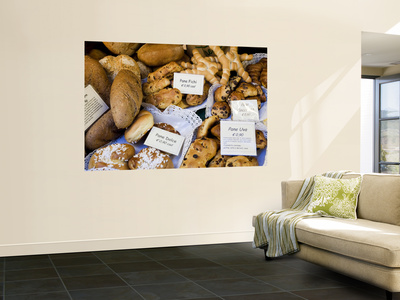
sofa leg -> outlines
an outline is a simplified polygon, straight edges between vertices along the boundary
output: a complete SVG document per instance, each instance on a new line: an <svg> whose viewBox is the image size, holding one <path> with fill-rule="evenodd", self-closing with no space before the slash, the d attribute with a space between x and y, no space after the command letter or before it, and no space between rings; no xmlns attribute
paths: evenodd
<svg viewBox="0 0 400 300"><path fill-rule="evenodd" d="M386 300L392 300L393 294L392 292L388 291L386 291Z"/></svg>

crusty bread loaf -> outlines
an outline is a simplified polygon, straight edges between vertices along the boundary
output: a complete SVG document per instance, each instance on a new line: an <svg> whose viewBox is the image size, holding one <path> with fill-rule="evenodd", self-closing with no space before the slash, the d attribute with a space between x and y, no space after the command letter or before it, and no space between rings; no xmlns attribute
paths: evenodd
<svg viewBox="0 0 400 300"><path fill-rule="evenodd" d="M129 168L133 170L140 169L165 169L174 168L173 162L168 154L164 153L157 149L152 147L148 147L141 150L129 160L128 164Z"/></svg>
<svg viewBox="0 0 400 300"><path fill-rule="evenodd" d="M120 55L116 57L109 55L99 60L99 62L103 67L106 70L107 74L111 81L113 81L120 70L125 69L127 69L131 71L140 79L140 70L139 66L135 60L129 56L125 55Z"/></svg>
<svg viewBox="0 0 400 300"><path fill-rule="evenodd" d="M90 84L108 106L110 105L110 92L111 84L107 76L106 72L100 63L96 60L87 55L85 57L85 87Z"/></svg>
<svg viewBox="0 0 400 300"><path fill-rule="evenodd" d="M90 127L86 133L85 138L85 147L88 151L92 151L98 148L103 146L108 143L122 135L124 132L117 128L114 122L111 111L111 109L102 116Z"/></svg>
<svg viewBox="0 0 400 300"><path fill-rule="evenodd" d="M111 87L110 100L111 109L114 121L117 128L124 129L131 125L134 119L139 112L143 97L142 90L141 82L135 74L128 70L122 69L115 78L113 83Z"/></svg>
<svg viewBox="0 0 400 300"><path fill-rule="evenodd" d="M137 51L138 59L144 63L148 66L154 67L163 65L168 63L172 61L176 61L181 59L184 54L184 50L182 45L162 44L145 44Z"/></svg>
<svg viewBox="0 0 400 300"><path fill-rule="evenodd" d="M127 142L131 143L135 143L141 139L153 126L154 124L154 120L153 115L149 112L145 110L141 110L135 119L130 127L126 129L124 136Z"/></svg>
<svg viewBox="0 0 400 300"><path fill-rule="evenodd" d="M154 94L147 95L145 98L145 102L148 103L152 104L158 108L161 109L165 109L169 106L178 104L182 99L182 94L179 89L175 88L165 88Z"/></svg>
<svg viewBox="0 0 400 300"><path fill-rule="evenodd" d="M122 170L129 170L128 163L129 159L135 154L135 148L131 145L127 144L123 144L115 143L117 144L112 144L99 149L93 154L89 162L88 169L97 168L112 168Z"/></svg>
<svg viewBox="0 0 400 300"><path fill-rule="evenodd" d="M203 137L204 138L197 139L191 144L183 160L182 164L179 168L203 168L207 167L207 163L212 159L213 159L217 152L218 147L217 143L214 139Z"/></svg>
<svg viewBox="0 0 400 300"><path fill-rule="evenodd" d="M134 54L136 50L140 47L140 44L138 43L134 43L114 42L103 42L104 45L113 53L117 55L123 54L126 55L130 56Z"/></svg>

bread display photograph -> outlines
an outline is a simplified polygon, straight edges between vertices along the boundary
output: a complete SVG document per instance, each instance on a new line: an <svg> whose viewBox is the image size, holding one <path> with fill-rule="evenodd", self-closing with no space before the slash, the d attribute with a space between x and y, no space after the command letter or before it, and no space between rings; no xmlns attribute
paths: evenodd
<svg viewBox="0 0 400 300"><path fill-rule="evenodd" d="M267 48L215 45L197 45L86 41L84 49L84 116L85 120L84 137L84 167L86 171L96 171L168 169L266 166L268 142L267 133Z"/></svg>

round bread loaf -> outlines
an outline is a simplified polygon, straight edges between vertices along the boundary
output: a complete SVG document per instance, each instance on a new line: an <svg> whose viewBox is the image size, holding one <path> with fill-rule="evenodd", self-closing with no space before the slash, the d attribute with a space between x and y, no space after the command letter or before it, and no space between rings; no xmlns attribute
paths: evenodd
<svg viewBox="0 0 400 300"><path fill-rule="evenodd" d="M125 55L120 55L116 57L108 55L100 60L99 61L99 62L103 67L106 71L109 78L113 81L120 70L125 69L132 71L136 76L140 79L141 74L139 66L135 60L129 56Z"/></svg>
<svg viewBox="0 0 400 300"><path fill-rule="evenodd" d="M141 150L129 160L128 164L130 169L134 170L137 169L164 169L175 168L172 161L168 154L166 154L157 149L152 147L148 147Z"/></svg>
<svg viewBox="0 0 400 300"><path fill-rule="evenodd" d="M117 128L124 129L130 126L135 118L139 112L143 97L141 83L137 76L129 70L122 69L115 78L113 83L111 87L110 100L111 109L114 121Z"/></svg>
<svg viewBox="0 0 400 300"><path fill-rule="evenodd" d="M96 60L85 54L85 87L90 84L108 106L110 105L110 94L111 84L107 76L106 72L100 63Z"/></svg>
<svg viewBox="0 0 400 300"><path fill-rule="evenodd" d="M88 169L97 168L110 168L122 170L129 170L128 163L129 159L135 154L135 148L131 145L127 144L123 144L115 143L117 144L112 144L99 149L93 154L89 162Z"/></svg>
<svg viewBox="0 0 400 300"><path fill-rule="evenodd" d="M154 124L154 120L153 115L149 112L145 110L141 110L133 122L131 126L127 129L126 130L124 135L127 142L131 143L135 143L141 139L153 126Z"/></svg>
<svg viewBox="0 0 400 300"><path fill-rule="evenodd" d="M126 55L130 56L135 53L135 52L140 46L140 44L138 43L134 43L114 42L103 42L104 45L113 53L117 55L123 54Z"/></svg>
<svg viewBox="0 0 400 300"><path fill-rule="evenodd" d="M112 115L111 110L109 110L94 123L88 130L85 135L85 148L90 151L92 151L98 148L103 146L108 143L122 135L122 131L116 127Z"/></svg>
<svg viewBox="0 0 400 300"><path fill-rule="evenodd" d="M168 63L172 61L176 61L181 59L184 54L184 50L182 45L164 44L144 44L137 52L138 59L144 63L148 66L153 67L160 66Z"/></svg>

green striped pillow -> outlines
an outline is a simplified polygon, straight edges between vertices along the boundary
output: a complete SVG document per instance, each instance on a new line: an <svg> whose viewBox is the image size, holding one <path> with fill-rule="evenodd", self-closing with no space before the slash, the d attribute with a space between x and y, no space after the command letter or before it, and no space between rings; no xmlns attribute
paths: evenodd
<svg viewBox="0 0 400 300"><path fill-rule="evenodd" d="M359 192L360 192L362 177L360 177L349 179L335 179L322 176L315 176L315 184L312 196L307 211L312 213L316 213L327 216L350 219L357 219L356 211Z"/></svg>

